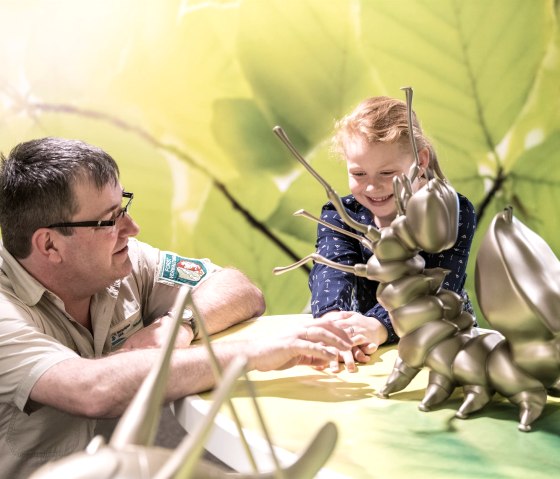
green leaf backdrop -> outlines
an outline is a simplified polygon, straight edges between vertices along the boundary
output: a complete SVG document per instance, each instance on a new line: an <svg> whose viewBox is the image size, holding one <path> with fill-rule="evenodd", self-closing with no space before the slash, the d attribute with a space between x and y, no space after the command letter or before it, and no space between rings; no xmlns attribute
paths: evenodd
<svg viewBox="0 0 560 479"><path fill-rule="evenodd" d="M560 191L559 146L560 44L557 19L558 5L554 0L283 0L194 1L174 0L1 0L0 17L3 32L0 50L0 148L5 155L14 144L40 136L76 137L103 147L120 162L124 186L136 193L133 215L142 227L140 239L190 256L209 257L219 264L234 266L246 272L265 292L269 314L302 312L308 304L307 270L301 269L276 277L271 268L287 264L314 250L315 225L291 214L300 207L317 214L326 199L323 189L299 166L273 134L272 127L281 125L302 153L342 195L347 193L344 164L328 150L334 122L367 96L384 94L404 98L400 86L414 87L414 106L436 147L443 168L457 190L471 198L481 218L469 267L469 291L474 295L474 261L480 239L495 212L511 204L517 217L540 234L555 251L559 251Z"/></svg>

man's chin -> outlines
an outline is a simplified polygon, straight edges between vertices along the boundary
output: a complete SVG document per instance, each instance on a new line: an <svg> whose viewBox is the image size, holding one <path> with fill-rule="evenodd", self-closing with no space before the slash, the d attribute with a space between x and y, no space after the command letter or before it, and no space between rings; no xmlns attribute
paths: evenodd
<svg viewBox="0 0 560 479"><path fill-rule="evenodd" d="M122 264L115 266L116 277L115 280L121 280L128 276L132 273L132 264L129 258L127 257L126 261Z"/></svg>

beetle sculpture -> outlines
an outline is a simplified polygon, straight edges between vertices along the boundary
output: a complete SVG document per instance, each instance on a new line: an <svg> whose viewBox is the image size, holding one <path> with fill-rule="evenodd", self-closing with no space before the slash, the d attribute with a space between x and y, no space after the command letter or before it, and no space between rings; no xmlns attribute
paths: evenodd
<svg viewBox="0 0 560 479"><path fill-rule="evenodd" d="M361 234L355 234L332 225L301 210L296 213L354 238L374 253L366 264L342 265L314 253L289 266L273 269L276 275L293 269L311 260L379 282L376 299L388 312L396 332L399 336L398 355L393 370L378 396L385 397L406 387L423 367L430 368L428 386L418 409L425 411L444 402L459 385L463 387L464 399L455 416L462 419L485 406L497 392L519 407L519 431L530 431L531 425L541 414L548 395L560 396L560 387L560 291L557 285L560 277L560 263L543 239L513 217L511 208L497 214L484 238L476 259L475 287L480 307L486 319L497 330L484 330L474 327L474 317L463 309L463 300L454 292L441 288L447 271L440 268L426 269L419 251L437 253L453 246L457 238L459 206L456 192L451 185L431 171L427 171L428 183L413 194L411 187L418 173L418 155L413 135L409 135L416 162L407 176L393 178L397 215L390 225L380 229L356 222L347 214L340 198L332 188L305 160L294 147L280 126L273 130L297 159L324 187L328 197L346 224ZM407 103L409 132L412 124L412 88L405 88Z"/></svg>

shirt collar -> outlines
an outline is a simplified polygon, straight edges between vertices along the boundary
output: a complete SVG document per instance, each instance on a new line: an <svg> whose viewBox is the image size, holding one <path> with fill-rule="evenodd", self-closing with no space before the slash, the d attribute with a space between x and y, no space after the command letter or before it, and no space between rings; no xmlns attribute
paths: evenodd
<svg viewBox="0 0 560 479"><path fill-rule="evenodd" d="M45 293L56 296L46 288L25 269L5 248L0 241L0 269L6 276L10 282L16 296L28 306L35 306L41 299ZM118 296L121 280L117 280L113 284L106 288L106 292L114 299Z"/></svg>
<svg viewBox="0 0 560 479"><path fill-rule="evenodd" d="M25 269L5 248L0 241L0 268L9 280L15 293L23 302L29 306L33 306L38 303L44 293L48 290L30 274Z"/></svg>

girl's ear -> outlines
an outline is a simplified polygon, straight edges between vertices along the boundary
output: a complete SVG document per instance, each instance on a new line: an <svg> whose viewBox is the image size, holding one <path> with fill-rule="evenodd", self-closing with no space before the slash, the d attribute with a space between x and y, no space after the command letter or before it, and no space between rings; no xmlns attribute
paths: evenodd
<svg viewBox="0 0 560 479"><path fill-rule="evenodd" d="M424 170L429 167L430 159L430 151L428 147L425 147L418 151L419 166L422 170Z"/></svg>

